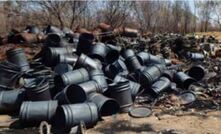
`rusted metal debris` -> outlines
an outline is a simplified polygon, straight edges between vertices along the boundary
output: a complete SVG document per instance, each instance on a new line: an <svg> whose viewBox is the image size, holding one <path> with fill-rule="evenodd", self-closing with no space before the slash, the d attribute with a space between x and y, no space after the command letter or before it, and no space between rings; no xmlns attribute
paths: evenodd
<svg viewBox="0 0 221 134"><path fill-rule="evenodd" d="M1 40L3 50L8 50L0 65L1 70L0 89L1 100L0 107L1 114L10 114L18 116L24 127L37 126L43 121L47 121L49 124L45 122L41 123L41 132L45 125L47 130L65 131L69 131L72 127L84 124L87 128L95 126L101 116L108 116L122 112L127 113L134 110L137 117L149 114L141 113L146 111L160 109L160 112L154 112L154 115L160 119L160 114L171 114L179 116L187 114L189 109L195 109L190 114L196 113L201 110L219 109L221 102L220 66L221 62L219 56L220 46L220 42L213 37L200 37L193 35L184 36L170 33L141 35L138 30L123 27L112 29L109 25L102 23L93 31L89 31L78 27L75 32L67 28L62 30L53 26L48 26L42 31L34 26L30 26L21 32L15 30L7 36ZM31 57L24 57L24 53L32 51L37 45L37 51L28 54ZM35 104L43 108L41 109L30 107ZM25 51L17 48L19 47L25 48ZM7 43L17 43L11 46ZM15 105L19 107L12 107ZM26 107L30 108L28 111Z"/></svg>

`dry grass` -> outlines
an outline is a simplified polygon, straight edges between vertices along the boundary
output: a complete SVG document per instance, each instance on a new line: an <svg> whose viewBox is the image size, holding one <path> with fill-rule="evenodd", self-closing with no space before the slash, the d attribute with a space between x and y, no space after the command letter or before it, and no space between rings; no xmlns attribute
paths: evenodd
<svg viewBox="0 0 221 134"><path fill-rule="evenodd" d="M35 55L41 50L41 47L39 46L23 45L15 44L6 44L8 45L4 45L0 46L0 61L4 60L6 58L6 54L5 56L7 50L14 48L18 48L19 47L23 48L26 54L28 59L30 59Z"/></svg>
<svg viewBox="0 0 221 134"><path fill-rule="evenodd" d="M220 41L221 41L221 32L197 32L194 34L202 36L204 35L209 36L209 35L216 36L214 37Z"/></svg>

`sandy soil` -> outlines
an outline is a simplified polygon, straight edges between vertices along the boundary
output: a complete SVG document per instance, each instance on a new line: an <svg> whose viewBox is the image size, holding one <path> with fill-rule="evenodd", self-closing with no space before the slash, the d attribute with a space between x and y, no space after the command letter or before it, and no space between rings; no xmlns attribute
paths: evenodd
<svg viewBox="0 0 221 134"><path fill-rule="evenodd" d="M161 119L155 118L157 117L153 115L149 117L143 118L134 118L130 117L126 114L121 114L116 117L108 117L104 119L104 121L99 122L94 128L87 130L87 133L92 134L104 133L109 134L116 133L123 134L128 133L132 134L134 133L153 134L161 132L167 130L171 130L173 129L183 134L221 134L221 111L214 111L206 114L191 115L179 116L179 117L171 115L164 115L159 118Z"/></svg>
<svg viewBox="0 0 221 134"><path fill-rule="evenodd" d="M98 122L96 126L92 128L85 131L86 134L135 134L139 133L144 134L221 134L221 111L209 111L211 112L204 113L204 112L187 115L179 116L170 115L166 114L156 117L153 113L150 117L142 118L133 118L125 114L120 114L103 118L103 120ZM27 133L34 134L38 133L38 129L7 129L8 125L12 122L11 116L0 116L0 134L23 134Z"/></svg>

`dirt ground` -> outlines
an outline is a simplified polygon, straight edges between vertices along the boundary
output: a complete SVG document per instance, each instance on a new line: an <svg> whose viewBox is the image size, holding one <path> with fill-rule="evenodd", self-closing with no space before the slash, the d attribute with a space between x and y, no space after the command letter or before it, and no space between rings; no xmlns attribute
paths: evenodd
<svg viewBox="0 0 221 134"><path fill-rule="evenodd" d="M103 119L105 120L100 122L92 129L86 131L90 134L100 134L104 133L109 134L115 133L122 134L128 134L126 133L133 134L137 133L150 134L156 134L161 132L162 133L166 131L173 130L178 133L181 134L221 134L221 111L214 111L206 114L206 115L202 114L179 116L179 117L171 115L163 115L160 119L156 118L157 117L153 115L149 117L143 118L134 118L130 117L126 114L117 115L117 117L110 117Z"/></svg>
<svg viewBox="0 0 221 134"><path fill-rule="evenodd" d="M115 116L112 116L103 118L103 121L99 121L97 125L93 128L89 129L84 132L87 134L135 134L139 133L144 134L221 134L221 111L209 111L211 112L203 113L205 112L200 113L196 113L191 115L178 116L170 115L166 114L159 117L158 119L153 113L150 117L142 118L133 118L129 116L127 115L129 114L119 114ZM28 133L33 134L38 133L38 129L11 129L5 128L11 121L10 117L6 116L2 116L0 120L0 127L3 129L0 129L0 134L23 134ZM7 122L8 119L8 124Z"/></svg>
<svg viewBox="0 0 221 134"><path fill-rule="evenodd" d="M213 35L216 39L221 40L221 32L198 32L194 34L199 35L204 35L208 36L209 35Z"/></svg>

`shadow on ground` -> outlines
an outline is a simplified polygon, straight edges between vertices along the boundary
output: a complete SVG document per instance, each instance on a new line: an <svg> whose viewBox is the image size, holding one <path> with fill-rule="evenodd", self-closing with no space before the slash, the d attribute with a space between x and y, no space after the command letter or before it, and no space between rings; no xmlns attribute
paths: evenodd
<svg viewBox="0 0 221 134"><path fill-rule="evenodd" d="M28 128L30 129L2 129L0 130L0 134L39 134L37 130L35 128L35 130Z"/></svg>
<svg viewBox="0 0 221 134"><path fill-rule="evenodd" d="M125 132L125 131L137 133L146 132L154 132L152 133L156 132L152 129L151 125L147 124L134 124L129 121L124 121L126 120L120 121L121 120L117 121L104 125L107 127L103 128L97 128L96 131L107 134L117 133L121 132Z"/></svg>

